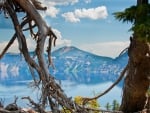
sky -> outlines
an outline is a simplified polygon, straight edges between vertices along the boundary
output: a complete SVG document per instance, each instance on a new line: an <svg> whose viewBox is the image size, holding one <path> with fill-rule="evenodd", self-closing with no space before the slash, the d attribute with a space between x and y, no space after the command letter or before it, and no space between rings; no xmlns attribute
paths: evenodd
<svg viewBox="0 0 150 113"><path fill-rule="evenodd" d="M122 23L115 19L113 13L115 12L122 11L126 8L136 4L136 0L41 0L39 1L43 3L43 5L47 6L47 11L40 12L41 15L57 36L58 38L56 42L56 47L53 47L53 51L54 50L60 47L67 46L74 46L78 48L95 54L101 56L105 56L114 58L118 56L120 52L129 46L129 38L132 34L133 33L128 30L132 27L130 23ZM4 47L12 37L14 32L11 20L9 18L5 20L4 16L3 11L0 15L0 53ZM28 35L26 36L28 45L31 51L35 49L35 44L31 37ZM9 52L18 52L18 48L17 41L15 41L15 42L9 50Z"/></svg>

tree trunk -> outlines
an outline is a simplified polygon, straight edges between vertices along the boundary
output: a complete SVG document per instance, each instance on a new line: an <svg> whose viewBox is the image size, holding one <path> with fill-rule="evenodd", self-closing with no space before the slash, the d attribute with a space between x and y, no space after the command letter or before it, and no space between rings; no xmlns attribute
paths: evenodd
<svg viewBox="0 0 150 113"><path fill-rule="evenodd" d="M150 78L150 57L149 44L143 41L140 41L134 37L130 39L132 40L131 41L130 46L128 51L129 59L129 68L126 74L126 77L124 82L123 95L122 101L120 109L122 111L125 113L130 113L139 111L143 110L145 105L146 99L146 93L149 87L150 83L149 76Z"/></svg>
<svg viewBox="0 0 150 113"><path fill-rule="evenodd" d="M144 41L144 37L139 37L139 32L134 32L133 38L130 38L131 44L130 42L130 46L128 50L129 61L128 63L129 67L127 72L126 73L126 77L124 82L123 95L122 101L120 109L121 110L125 113L131 113L141 111L144 109L146 102L147 99L146 94L150 85L150 48L149 44L150 45L146 40L146 38ZM139 5L148 4L148 0L137 0L137 6ZM138 25L145 21L142 20L141 22L141 17L137 17L136 20L134 24ZM143 16L147 16L145 15L140 15Z"/></svg>
<svg viewBox="0 0 150 113"><path fill-rule="evenodd" d="M148 4L148 0L137 0L137 5L146 4Z"/></svg>

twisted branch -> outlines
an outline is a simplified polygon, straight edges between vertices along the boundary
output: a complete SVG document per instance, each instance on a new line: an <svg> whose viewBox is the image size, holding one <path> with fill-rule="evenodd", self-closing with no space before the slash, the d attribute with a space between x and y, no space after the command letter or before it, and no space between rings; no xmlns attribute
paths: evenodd
<svg viewBox="0 0 150 113"><path fill-rule="evenodd" d="M127 71L129 67L129 64L127 64L123 71L121 73L118 79L108 88L102 93L101 93L98 95L92 98L83 98L84 102L83 100L83 105L85 105L88 101L95 100L101 97L107 93L116 85L120 82L125 75L125 74Z"/></svg>
<svg viewBox="0 0 150 113"><path fill-rule="evenodd" d="M35 69L39 75L39 80L40 80L39 84L42 92L40 104L43 110L44 110L47 103L49 103L50 109L55 113L61 112L60 108L64 108L68 109L73 113L81 112L82 110L82 113L88 113L88 110L74 103L71 99L66 96L60 86L56 82L54 78L49 74L48 65L52 65L51 54L51 46L54 45L55 47L55 42L57 38L50 27L47 26L47 25L37 10L42 9L38 6L42 5L36 0L7 0L4 4L4 8L5 10L12 20L14 27L15 31L16 31L12 39L8 44L6 48L2 53L1 58L6 52L16 38L17 38L20 52L22 53L31 70L32 75ZM32 38L36 40L36 50L35 50L37 57L37 61L39 62L34 61L30 56L26 40L26 38L23 31L29 31ZM45 61L44 52L44 47L46 39L47 38L49 38L49 44L47 48L47 51L49 64ZM23 22L19 23L17 12L24 12L26 16L23 17ZM37 27L37 32L33 32L35 27ZM28 27L30 28L24 28L28 23ZM34 22L34 24L31 23Z"/></svg>

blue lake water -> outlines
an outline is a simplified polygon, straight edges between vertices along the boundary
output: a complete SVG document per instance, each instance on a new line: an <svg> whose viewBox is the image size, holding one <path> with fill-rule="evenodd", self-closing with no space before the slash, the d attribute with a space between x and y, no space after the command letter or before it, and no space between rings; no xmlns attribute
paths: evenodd
<svg viewBox="0 0 150 113"><path fill-rule="evenodd" d="M49 70L52 75L58 80L61 80L61 85L68 97L83 96L92 97L102 92L110 86L118 77L125 66L128 60L127 53L120 56L115 59L94 55L80 50L74 47L65 47L63 48L58 50L52 53L56 57L52 57L56 68L54 69L50 68ZM21 54L13 54L9 53L4 56L4 58L0 60L0 98L4 99L5 105L14 102L14 96L15 96L19 97L18 101L18 105L23 106L27 106L28 101L22 100L21 101L21 97L29 96L33 99L37 101L40 96L40 91L33 89L30 88L28 84L31 82L32 78L30 70L24 59L19 55ZM122 91L121 87L123 82L122 82L117 86L116 86L107 94L102 97L98 100L101 106L103 109L107 102L112 103L113 100L117 100L120 104L121 99L121 95ZM38 73L35 73L35 76L38 77Z"/></svg>
<svg viewBox="0 0 150 113"><path fill-rule="evenodd" d="M40 92L36 89L30 88L29 85L23 83L29 83L29 81L19 81L22 82L22 85L14 85L8 86L4 85L0 85L0 98L3 98L4 100L4 104L7 105L9 103L14 102L14 98L15 96L19 97L18 101L18 105L25 107L27 106L28 101L20 99L22 98L20 97L30 96L32 99L37 100L40 96ZM112 84L112 82L108 82L97 84L90 85L84 84L78 84L73 82L67 81L63 81L62 80L61 85L68 97L82 96L93 97L93 96L98 94L102 92ZM98 100L100 104L101 108L104 108L107 102L113 103L112 102L113 100L117 100L120 104L121 98L121 87L117 86L115 86L110 92L102 97Z"/></svg>

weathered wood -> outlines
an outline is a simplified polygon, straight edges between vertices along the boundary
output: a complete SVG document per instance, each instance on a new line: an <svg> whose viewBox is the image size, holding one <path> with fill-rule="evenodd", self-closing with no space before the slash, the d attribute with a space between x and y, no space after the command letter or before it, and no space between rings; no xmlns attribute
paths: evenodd
<svg viewBox="0 0 150 113"><path fill-rule="evenodd" d="M5 15L9 15L12 20L15 29L15 33L12 39L4 50L2 54L0 54L0 59L1 59L13 42L15 38L17 38L20 52L22 53L27 63L32 70L36 71L39 75L39 82L34 84L37 84L41 91L41 98L39 103L37 104L32 101L28 98L31 104L40 109L38 109L39 112L44 113L45 111L45 106L48 104L53 113L60 113L62 112L60 108L64 108L70 110L71 113L88 113L95 110L87 108L84 106L77 105L71 98L68 98L60 86L50 74L48 68L49 64L53 64L52 63L51 58L51 49L52 43L56 41L56 36L52 30L46 23L41 16L37 10L46 10L46 7L43 7L39 1L35 0L7 0L0 6L4 11ZM121 110L127 113L137 111L141 111L145 101L145 92L149 85L149 81L147 80L149 75L150 61L150 53L147 48L148 48L147 43L142 43L142 45L137 45L141 42L136 42L136 40L131 43L129 50L129 63L127 67L129 68L125 81L125 82L122 105L121 106ZM31 57L28 49L28 45L26 41L26 38L24 34L24 30L29 31L31 36L36 42L36 48L35 52L37 57L37 62ZM47 51L49 63L47 63L44 55L44 50L45 42L48 37L49 43ZM20 12L24 12L24 16L22 21L20 22L18 15L16 13ZM123 76L120 77L116 83L112 86L105 92L102 95L108 92ZM0 109L0 113L3 110L3 113L11 113L3 109ZM33 32L35 27L37 28L37 32ZM28 25L29 28L23 28ZM127 72L126 68L123 73ZM34 21L34 25L30 24ZM99 98L101 95L100 95L95 98ZM148 0L143 1L146 3ZM18 111L14 112L13 113L18 113ZM136 109L137 105L139 109ZM131 111L131 108L135 108L133 109ZM106 111L101 111L104 112Z"/></svg>
<svg viewBox="0 0 150 113"><path fill-rule="evenodd" d="M149 44L145 42L141 41L138 40L134 38L131 43L129 49L129 66L128 71L126 75L123 91L122 103L121 106L120 110L124 111L126 113L132 112L141 111L145 108L144 107L146 100L146 93L149 87L150 83L148 77L150 73L150 56L148 55L150 51L149 50Z"/></svg>
<svg viewBox="0 0 150 113"><path fill-rule="evenodd" d="M82 113L88 113L88 109L86 109L76 104L69 98L68 98L59 85L55 80L50 74L48 68L48 64L44 56L44 47L46 38L49 38L49 44L47 52L49 56L48 57L50 64L51 62L50 56L52 41L56 42L55 41L57 37L56 36L51 29L46 23L41 16L37 10L40 4L41 3L36 0L10 0L5 2L4 6L5 12L7 12L12 20L14 26L15 32L16 32L14 37L16 37L18 41L19 47L20 52L22 53L31 70L36 70L39 75L39 80L38 85L40 85L41 91L41 99L39 104L40 106L39 112L43 113L45 108L46 104L49 104L50 108L51 109L53 113L57 113L61 112L61 107L63 107L69 110L73 113L81 112L82 110ZM31 34L36 41L36 50L37 62L30 56L25 36L23 30L29 30ZM24 12L26 15L22 18L27 22L23 25L22 25L24 21L20 23L18 19L18 15L15 13L20 11ZM29 23L29 29L25 29L22 27ZM37 31L34 36L33 30L36 26L38 31ZM11 44L9 44L8 45L2 54L3 57L3 55ZM32 27L31 22L32 21L35 23ZM10 41L10 43L13 43L13 41ZM35 106L35 103L31 103L34 104ZM14 39L15 38L11 39L14 40ZM32 3L35 2L37 3Z"/></svg>

